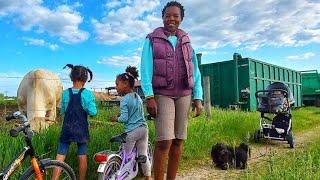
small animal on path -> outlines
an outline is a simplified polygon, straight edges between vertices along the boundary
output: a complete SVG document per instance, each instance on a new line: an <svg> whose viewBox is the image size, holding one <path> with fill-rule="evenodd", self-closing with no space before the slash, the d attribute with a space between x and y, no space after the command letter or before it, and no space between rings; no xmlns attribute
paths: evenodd
<svg viewBox="0 0 320 180"><path fill-rule="evenodd" d="M218 143L214 145L213 144L211 152L211 156L213 163L214 164L219 168L225 170L229 168L229 166L233 164L233 152L232 154L233 148L222 143Z"/></svg>
<svg viewBox="0 0 320 180"><path fill-rule="evenodd" d="M211 155L212 161L216 166L217 167L223 170L226 170L231 167L237 167L235 168L245 169L247 165L248 157L250 153L250 149L248 145L242 142L239 146L235 147L230 146L223 143L218 143L212 146Z"/></svg>
<svg viewBox="0 0 320 180"><path fill-rule="evenodd" d="M235 157L236 167L241 169L245 169L247 165L248 155L250 155L250 149L248 145L244 143L242 143L237 147L235 149Z"/></svg>

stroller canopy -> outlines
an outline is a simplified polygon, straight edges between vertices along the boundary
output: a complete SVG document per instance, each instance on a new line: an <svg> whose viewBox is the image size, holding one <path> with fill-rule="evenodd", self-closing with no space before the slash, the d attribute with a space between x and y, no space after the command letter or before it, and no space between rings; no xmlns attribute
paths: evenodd
<svg viewBox="0 0 320 180"><path fill-rule="evenodd" d="M295 102L293 95L289 87L285 84L281 82L275 82L273 83L268 86L267 85L267 90L273 90L278 89L283 90L287 92L288 92L288 99L290 104L294 104Z"/></svg>

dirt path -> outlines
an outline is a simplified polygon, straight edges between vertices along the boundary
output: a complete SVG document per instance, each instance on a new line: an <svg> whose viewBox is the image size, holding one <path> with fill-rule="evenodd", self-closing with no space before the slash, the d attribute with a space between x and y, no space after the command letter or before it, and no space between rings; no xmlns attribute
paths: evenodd
<svg viewBox="0 0 320 180"><path fill-rule="evenodd" d="M271 152L276 155L280 155L288 151L292 151L301 149L305 147L306 143L317 137L320 129L320 126L310 130L296 134L294 136L296 141L296 145L295 149L290 149L288 144L284 142L271 141L267 141L264 143L258 144L254 144L250 145L251 149L251 156L248 162L248 167L251 169L265 163L265 160ZM202 164L187 171L183 171L178 174L177 180L193 180L216 179L239 179L240 175L247 171L243 170L238 170L233 169L225 171L213 167L211 160L208 157Z"/></svg>

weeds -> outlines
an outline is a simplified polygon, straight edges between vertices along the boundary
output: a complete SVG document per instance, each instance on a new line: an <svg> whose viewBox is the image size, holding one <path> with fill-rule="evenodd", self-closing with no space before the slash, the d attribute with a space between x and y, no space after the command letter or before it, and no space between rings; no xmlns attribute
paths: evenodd
<svg viewBox="0 0 320 180"><path fill-rule="evenodd" d="M229 111L218 109L212 109L212 118L208 120L205 119L205 115L195 118L190 117L188 129L188 138L185 142L184 146L184 150L180 168L190 168L196 163L208 159L213 144L217 142L224 142L230 144L238 144L241 142L250 142L250 138L252 134L259 126L259 120L260 114L255 112ZM100 108L97 116L89 119L90 127L90 133L91 139L88 145L88 179L97 179L97 175L96 171L98 164L94 162L93 157L94 153L110 147L109 139L113 136L123 132L123 126L118 123L110 123L109 120L111 116L117 115L119 109L110 109ZM10 137L8 132L13 125L0 120L0 169L4 168L22 148L24 145L23 137L14 138ZM61 124L55 124L45 131L34 138L33 143L39 155L46 157L55 158L56 154ZM320 125L320 112L319 108L309 107L293 110L293 130L295 133L304 131ZM310 156L300 158L299 163L306 163L302 170L298 170L297 162L293 163L290 172L294 172L301 173L296 175L285 174L285 176L296 179L305 175L309 178L319 179L320 175L318 171L320 163L320 150L310 152ZM276 179L276 177L282 176L280 170L289 165L287 164L279 164L279 168L277 165L282 160L278 160L271 157L270 162L263 162L268 164L273 163L268 173L275 174L266 179ZM66 161L77 173L78 169L78 160L76 154L76 145L72 145L68 153ZM149 129L149 139L153 144L155 135L153 121L148 121ZM307 172L315 172L315 175L305 174ZM251 175L247 175L249 179ZM315 166L316 162L319 165ZM111 148L117 148L116 146Z"/></svg>

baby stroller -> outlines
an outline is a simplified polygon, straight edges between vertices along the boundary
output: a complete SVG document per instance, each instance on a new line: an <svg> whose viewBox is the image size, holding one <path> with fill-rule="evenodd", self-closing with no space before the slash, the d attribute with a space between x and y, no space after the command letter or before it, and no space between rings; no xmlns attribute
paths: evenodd
<svg viewBox="0 0 320 180"><path fill-rule="evenodd" d="M287 141L290 146L290 148L294 148L295 143L292 131L291 109L291 105L294 104L294 99L289 87L285 84L280 82L276 82L269 85L266 90L256 91L255 95L258 101L258 106L257 111L261 112L260 125L260 129L256 130L254 134L254 139L256 143L262 138L283 141ZM269 116L265 116L266 113L274 115Z"/></svg>

